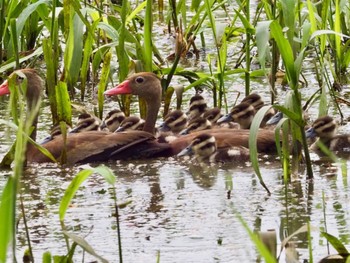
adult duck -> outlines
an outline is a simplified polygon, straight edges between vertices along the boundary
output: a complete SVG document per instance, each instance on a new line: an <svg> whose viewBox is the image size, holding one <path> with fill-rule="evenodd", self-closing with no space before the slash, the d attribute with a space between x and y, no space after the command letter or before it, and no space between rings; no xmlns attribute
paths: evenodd
<svg viewBox="0 0 350 263"><path fill-rule="evenodd" d="M205 131L195 132L188 135L177 138L170 143L160 143L154 138L155 130L155 125L161 102L162 89L160 80L154 73L142 72L131 76L114 88L104 92L109 96L121 94L132 94L137 95L145 100L147 107L147 114L144 126L143 131L134 131L115 133L100 131L92 131L73 134L69 134L66 139L59 135L51 141L42 145L45 148L60 162L66 161L61 156L65 153L67 163L69 164L122 159L133 159L163 157L176 155L190 144L194 137ZM214 129L209 131L216 139L218 148L230 146L241 146L248 147L249 134L249 130ZM42 80L34 69L22 69L21 71L27 79L27 91L26 96L30 112L39 100L43 86ZM259 131L257 143L258 151L263 152L270 152L276 149L273 131ZM26 157L28 162L36 162L40 163L53 161L42 153L32 144L28 144ZM10 90L6 81L0 87L0 95L8 94ZM31 136L35 140L35 129ZM21 78L17 78L17 83L24 80ZM36 129L36 121L32 124Z"/></svg>
<svg viewBox="0 0 350 263"><path fill-rule="evenodd" d="M122 133L113 133L102 131L92 131L69 134L66 139L61 136L57 136L52 140L42 145L45 148L52 154L54 158L60 162L65 162L69 164L99 161L106 161L112 159L119 159L140 158L152 156L159 151L171 148L166 144L160 144L155 141L153 134L158 111L161 103L161 95L162 89L159 80L155 74L151 73L139 73L132 76L111 91L106 91L106 95L131 93L144 98L147 104L147 116L143 131L134 131ZM43 81L34 69L22 69L11 74L24 75L27 80L27 91L25 95L28 107L28 111L32 111L35 105L40 101L40 97L43 89ZM26 157L28 162L35 162L40 163L53 161L42 153L33 145L28 143ZM8 82L6 80L0 87L0 96L10 93ZM36 133L37 117L33 123L34 129L31 135L32 139L36 139ZM23 77L17 76L16 81L18 85L23 81ZM61 158L65 151L66 160ZM156 144L155 148L151 144Z"/></svg>

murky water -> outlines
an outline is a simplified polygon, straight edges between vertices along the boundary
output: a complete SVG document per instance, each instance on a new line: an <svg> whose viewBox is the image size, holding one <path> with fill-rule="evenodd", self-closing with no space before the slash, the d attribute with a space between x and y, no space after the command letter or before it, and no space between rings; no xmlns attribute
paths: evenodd
<svg viewBox="0 0 350 263"><path fill-rule="evenodd" d="M236 215L240 214L252 230L265 231L272 229L276 231L279 246L284 238L291 234L307 223L316 228L312 233L312 245L314 258L316 261L328 254L326 241L319 232L324 230L337 237L350 249L349 175L343 176L339 168L328 162L319 161L318 156L313 156L315 180L306 182L304 173L286 188L282 180L282 171L279 161L261 161L262 175L272 195L267 194L254 174L250 166L235 167L231 165L206 167L193 164L188 160L174 158L144 161L106 163L118 177L116 186L118 202L132 201L129 205L120 210L122 250L124 262L156 262L158 251L160 255L160 262L257 262L258 254L246 231ZM28 167L21 186L34 254L38 262L45 251L62 255L67 253L58 215L59 202L65 190L76 173L85 166L75 166L71 168L61 168L50 164ZM68 211L65 221L68 231L85 238L98 254L113 262L118 262L118 241L113 196L110 186L99 176L93 175L81 188ZM229 109L234 102L238 92L244 92L243 80L238 76L232 76L226 85L231 88L228 94ZM303 233L293 238L299 257L299 261L309 258L307 236ZM266 102L270 101L266 79L252 79L252 90L262 94ZM48 108L45 104L39 129L39 140L47 136L50 124ZM0 159L4 156L14 138L13 135L5 136L4 127L0 127ZM309 82L309 87L302 89L303 96L308 97L318 88L313 78L312 65L304 73ZM27 246L22 220L19 224L17 249L19 258ZM11 171L0 171L0 190L4 186ZM197 70L207 68L204 55L202 61L189 66ZM7 99L0 103L0 116L5 116ZM160 26L156 31L167 43L169 39ZM314 120L318 110L316 105L308 111ZM286 90L280 89L278 97L281 103L285 97ZM341 126L341 132L350 132L350 125ZM116 105L111 101L106 104L106 112ZM341 105L346 117L350 112L347 106ZM78 248L76 260L81 261L82 253ZM90 255L85 255L86 263L94 259ZM342 94L349 97L349 87ZM169 46L160 52L170 53ZM174 84L184 81L175 77ZM350 170L350 162L347 160L347 169ZM204 95L210 98L210 94L204 91ZM282 253L282 263L286 256ZM188 92L188 97L194 93Z"/></svg>

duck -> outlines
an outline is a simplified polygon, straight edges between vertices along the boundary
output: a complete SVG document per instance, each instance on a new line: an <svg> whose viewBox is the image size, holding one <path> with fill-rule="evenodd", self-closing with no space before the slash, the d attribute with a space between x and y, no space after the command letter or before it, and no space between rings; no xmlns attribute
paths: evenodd
<svg viewBox="0 0 350 263"><path fill-rule="evenodd" d="M207 119L203 117L198 117L196 118L191 120L188 124L186 128L182 130L179 134L181 135L185 135L193 132L196 131L211 129L212 127L212 123Z"/></svg>
<svg viewBox="0 0 350 263"><path fill-rule="evenodd" d="M125 160L147 158L169 157L174 156L180 152L190 144L194 137L206 131L200 131L179 137L168 143L161 143L156 140L155 135L155 126L162 99L162 89L161 82L157 75L151 72L140 72L132 75L124 81L113 88L105 91L105 96L113 96L121 94L130 94L137 95L145 100L147 107L145 123L142 131L132 131L116 133L112 133L108 131L89 131L70 134L65 138L58 136L51 141L42 145L42 147L46 148L58 162L70 165L78 163L103 162L111 160ZM249 130L215 129L209 131L216 138L218 148L230 146L241 146L248 147L249 134ZM43 82L35 69L20 69L21 73L25 75L27 79L27 86L26 99L29 105L28 112L32 111L34 106L40 99L43 88ZM263 152L276 152L276 147L274 131L263 130L258 132L257 145L258 151ZM38 163L51 162L55 161L44 154L33 145L30 142L27 146L26 158L28 163ZM0 96L11 93L6 80L0 87ZM33 125L34 129L30 136L35 140L37 122L34 120ZM16 78L17 83L24 80L21 78ZM64 151L67 158L62 158ZM17 71L11 74L17 74Z"/></svg>
<svg viewBox="0 0 350 263"><path fill-rule="evenodd" d="M115 132L122 132L130 130L142 130L145 123L145 121L137 116L133 115L132 116L126 117L120 124L120 125Z"/></svg>
<svg viewBox="0 0 350 263"><path fill-rule="evenodd" d="M86 163L120 159L139 158L151 156L158 151L169 150L169 144L160 144L155 141L154 133L154 129L157 116L161 103L161 98L162 90L160 81L156 75L152 73L140 73L132 76L124 82L120 83L113 92L113 94L124 94L127 92L135 94L145 99L147 106L147 116L143 131L133 131L117 133L113 133L106 131L89 131L78 133L71 133L65 138L58 136L41 146L45 148L51 153L55 160L51 159L30 143L27 145L26 158L27 163L40 163L57 161L69 165L77 163ZM15 77L17 85L22 82L24 78L17 76L23 74L27 79L27 91L25 95L28 107L28 112L32 112L35 106L40 100L43 88L43 81L35 69L21 69L20 72L16 71L9 77ZM4 81L0 86L0 95L10 94L8 81ZM30 136L34 141L36 137L37 115L32 125L34 128ZM61 157L65 151L66 158ZM106 95L111 94L107 90ZM155 147L151 146L156 143Z"/></svg>
<svg viewBox="0 0 350 263"><path fill-rule="evenodd" d="M88 131L94 131L100 130L100 120L96 117L89 113L83 113L78 116L78 119L77 124L73 129L69 129L70 127L68 126L68 133L78 133ZM44 144L52 140L56 137L61 135L62 133L60 124L55 124L51 130L50 135L43 140L40 144Z"/></svg>
<svg viewBox="0 0 350 263"><path fill-rule="evenodd" d="M189 109L187 113L188 119L189 120L191 120L202 116L207 109L207 104L205 100L202 95L198 94L196 94L190 98Z"/></svg>
<svg viewBox="0 0 350 263"><path fill-rule="evenodd" d="M225 163L231 162L238 163L246 162L250 160L250 151L246 147L240 146L227 147L218 149L215 137L208 133L203 133L193 138L190 145L177 154L178 157L188 155L194 155L194 158L199 162Z"/></svg>
<svg viewBox="0 0 350 263"><path fill-rule="evenodd" d="M125 115L124 112L118 109L114 109L114 110L109 111L106 116L102 122L101 127L100 125L101 130L106 129L111 132L115 132L118 128L123 120L125 119Z"/></svg>
<svg viewBox="0 0 350 263"><path fill-rule="evenodd" d="M100 129L101 123L100 119L93 115L89 113L83 113L78 116L78 119L76 127L72 129L69 133L78 133L86 131L99 131Z"/></svg>
<svg viewBox="0 0 350 263"><path fill-rule="evenodd" d="M212 125L216 125L217 121L224 115L221 113L221 109L217 107L214 107L207 110L203 113L203 118L204 118L211 122Z"/></svg>
<svg viewBox="0 0 350 263"><path fill-rule="evenodd" d="M158 130L160 132L165 133L170 132L174 134L177 134L183 130L187 125L187 116L183 111L179 110L174 110L170 112L164 117L164 121L159 125Z"/></svg>
<svg viewBox="0 0 350 263"><path fill-rule="evenodd" d="M261 97L258 93L251 93L242 100L241 103L243 102L248 103L254 107L256 112L258 112L265 104ZM265 115L260 125L260 128L262 128L266 127L266 122L270 119L276 114L276 112L274 108L270 108L265 114Z"/></svg>
<svg viewBox="0 0 350 263"><path fill-rule="evenodd" d="M326 115L315 120L310 128L305 131L306 138L313 138L318 137L318 139L310 146L310 150L315 152L321 155L322 152L319 146L318 142L322 142L330 150L342 154L350 155L350 134L336 134L337 130L337 125L334 119L330 116Z"/></svg>
<svg viewBox="0 0 350 263"><path fill-rule="evenodd" d="M256 112L254 106L247 102L241 102L241 103L237 105L232 108L231 112L218 119L217 123L220 124L230 122L234 122L239 124L241 130L242 129L249 129L250 127Z"/></svg>

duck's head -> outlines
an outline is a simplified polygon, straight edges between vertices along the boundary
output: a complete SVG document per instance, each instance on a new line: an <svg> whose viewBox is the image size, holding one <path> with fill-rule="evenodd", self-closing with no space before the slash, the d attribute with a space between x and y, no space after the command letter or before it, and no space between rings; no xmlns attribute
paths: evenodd
<svg viewBox="0 0 350 263"><path fill-rule="evenodd" d="M170 131L174 133L178 133L183 130L186 126L187 122L187 117L185 113L184 113L180 110L174 110L166 115L163 122L159 127L159 131L163 132L167 132Z"/></svg>
<svg viewBox="0 0 350 263"><path fill-rule="evenodd" d="M336 133L337 125L333 118L329 116L324 116L315 120L312 126L305 133L307 138L313 138L317 136L321 138L322 139L330 139L334 137Z"/></svg>
<svg viewBox="0 0 350 263"><path fill-rule="evenodd" d="M216 150L217 149L215 137L209 134L205 133L197 136L193 139L190 145L180 152L177 156L191 155L193 154L199 157L210 157Z"/></svg>
<svg viewBox="0 0 350 263"><path fill-rule="evenodd" d="M180 132L180 135L184 135L197 131L211 129L212 127L212 125L210 121L203 117L199 117L195 119L190 121L185 129Z"/></svg>

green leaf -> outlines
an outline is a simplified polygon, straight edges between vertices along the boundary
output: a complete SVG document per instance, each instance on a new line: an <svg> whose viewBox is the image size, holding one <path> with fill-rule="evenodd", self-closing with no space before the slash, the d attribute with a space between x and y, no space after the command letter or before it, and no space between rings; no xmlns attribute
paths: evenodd
<svg viewBox="0 0 350 263"><path fill-rule="evenodd" d="M68 92L66 83L59 81L56 87L56 93L57 105L58 115L59 121L63 121L67 123L68 124L72 125L72 118L71 105L70 98Z"/></svg>
<svg viewBox="0 0 350 263"><path fill-rule="evenodd" d="M104 92L106 88L108 81L109 74L110 70L110 64L112 55L111 52L107 52L104 57L103 64L101 72L100 81L98 87L98 102L99 112L99 116L102 120L103 109L104 101Z"/></svg>
<svg viewBox="0 0 350 263"><path fill-rule="evenodd" d="M153 49L152 44L153 46L152 39L153 18L153 12L152 8L153 0L146 0L147 3L146 8L145 20L144 29L144 38L143 61L144 71L152 72L152 65Z"/></svg>
<svg viewBox="0 0 350 263"><path fill-rule="evenodd" d="M252 166L256 174L259 179L260 184L266 189L268 193L270 193L269 189L266 186L263 180L260 170L258 160L257 140L258 134L260 127L260 125L265 116L266 113L270 110L272 106L263 106L255 115L250 128L249 141L250 158L252 163Z"/></svg>
<svg viewBox="0 0 350 263"><path fill-rule="evenodd" d="M327 240L336 250L339 254L344 255L348 255L349 253L349 252L339 239L334 236L330 234L325 232L321 232L321 233Z"/></svg>
<svg viewBox="0 0 350 263"><path fill-rule="evenodd" d="M91 255L97 258L100 262L107 263L108 261L101 256L97 254L94 250L88 243L86 240L72 233L68 233L67 231L63 231L64 234L72 240L84 250L90 254Z"/></svg>
<svg viewBox="0 0 350 263"><path fill-rule="evenodd" d="M258 56L260 64L264 70L265 68L266 56L269 51L269 43L270 35L269 28L272 21L268 21L257 22L256 33L256 42L258 50Z"/></svg>
<svg viewBox="0 0 350 263"><path fill-rule="evenodd" d="M20 14L16 20L17 32L17 38L19 39L22 32L23 28L29 17L33 12L35 12L39 5L44 4L48 5L51 2L48 0L40 0L27 6Z"/></svg>
<svg viewBox="0 0 350 263"><path fill-rule="evenodd" d="M87 169L80 171L74 178L66 190L63 197L62 198L59 209L59 217L60 221L63 221L67 210L70 203L80 186L93 172L93 170L91 169Z"/></svg>
<svg viewBox="0 0 350 263"><path fill-rule="evenodd" d="M284 63L291 88L293 89L297 88L297 85L299 80L299 76L297 76L295 71L294 64L294 57L292 48L289 42L285 38L281 27L278 22L279 21L273 21L270 26L271 30L271 34L272 36L275 40L278 47Z"/></svg>
<svg viewBox="0 0 350 263"><path fill-rule="evenodd" d="M15 227L15 217L16 197L16 189L15 185L16 183L14 177L10 176L2 192L0 207L0 262L6 262L7 251L9 243L13 238Z"/></svg>
<svg viewBox="0 0 350 263"><path fill-rule="evenodd" d="M84 24L78 15L74 15L70 24L70 28L67 42L64 56L65 74L66 79L69 90L71 90L76 83L78 79L80 71L82 59L83 49Z"/></svg>
<svg viewBox="0 0 350 263"><path fill-rule="evenodd" d="M109 167L102 165L99 166L93 169L93 172L102 175L107 182L111 185L114 186L116 179L116 177L113 172Z"/></svg>

